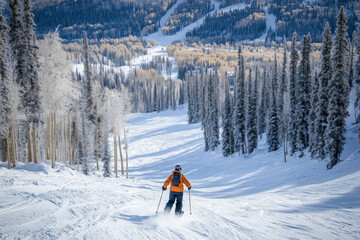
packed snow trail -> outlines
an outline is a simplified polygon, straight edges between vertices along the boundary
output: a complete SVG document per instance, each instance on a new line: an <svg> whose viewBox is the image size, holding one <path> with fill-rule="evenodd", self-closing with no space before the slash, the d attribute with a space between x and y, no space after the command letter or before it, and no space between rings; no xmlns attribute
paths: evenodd
<svg viewBox="0 0 360 240"><path fill-rule="evenodd" d="M262 141L252 156L247 158L235 156L223 159L220 148L213 152L204 152L203 137L200 124L187 124L186 107L180 110L146 114L132 114L128 123L130 139L129 153L130 157L129 170L130 179L126 180L119 171L119 178L103 178L100 171L93 169L91 176L86 176L59 163L54 170L50 168L50 163L19 165L16 169L7 170L7 164L0 164L0 239L216 239L360 239L360 231L360 156L359 146L355 127L349 128L343 161L332 170L326 170L326 162L317 162L305 157L300 159L288 158L288 163L283 163L282 150L267 154L266 145ZM163 183L177 164L182 165L183 172L192 185L191 195L193 215L189 215L188 190L184 192L183 210L186 212L182 218L175 217L173 212L168 216L161 213L168 199L169 188L164 194L160 207L160 214L155 215Z"/></svg>

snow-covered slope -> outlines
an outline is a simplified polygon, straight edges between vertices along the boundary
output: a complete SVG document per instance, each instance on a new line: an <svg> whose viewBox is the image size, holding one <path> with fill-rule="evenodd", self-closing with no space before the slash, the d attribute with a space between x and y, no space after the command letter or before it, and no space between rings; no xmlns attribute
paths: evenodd
<svg viewBox="0 0 360 240"><path fill-rule="evenodd" d="M176 33L172 35L163 35L160 28L157 32L144 37L144 39L149 40L151 39L157 41L159 45L165 46L170 44L175 41L186 41L186 33L192 30L196 27L199 27L204 21L206 16L202 17L196 21L184 27L179 31ZM218 11L226 12L235 9L242 9L249 5L242 3L241 3L230 6L220 9L219 8L219 4L218 2L213 0L212 2L215 6L214 10L213 10L207 14L213 14ZM166 22L167 18L162 18L161 20ZM165 16L170 16L170 14L166 14ZM169 11L173 11L171 8Z"/></svg>
<svg viewBox="0 0 360 240"><path fill-rule="evenodd" d="M301 159L289 157L287 163L283 163L281 150L268 154L264 140L250 157L237 157L223 158L220 148L215 152L204 152L203 138L200 124L187 124L186 108L176 111L168 111L157 113L131 115L128 125L130 137L130 179L120 178L103 178L100 173L94 169L91 176L85 176L57 162L56 169L51 169L49 161L37 165L31 164L23 165L11 170L6 169L6 164L0 165L0 239L7 239L260 239L360 239L360 152L355 126L349 127L345 149L341 162L331 170L326 170L326 162L317 162L305 157ZM185 215L179 219L172 215L155 214L161 193L161 186L176 164L181 164L185 175L193 186L191 193L192 216L189 212L189 193L185 189L184 198L184 206ZM169 190L166 190L160 205L160 213L168 199Z"/></svg>

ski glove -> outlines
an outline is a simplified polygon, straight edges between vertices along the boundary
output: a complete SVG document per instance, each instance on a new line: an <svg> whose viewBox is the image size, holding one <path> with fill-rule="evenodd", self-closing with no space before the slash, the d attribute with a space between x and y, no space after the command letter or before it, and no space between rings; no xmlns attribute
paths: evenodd
<svg viewBox="0 0 360 240"><path fill-rule="evenodd" d="M163 187L162 186L162 190L165 191L166 191L167 188Z"/></svg>
<svg viewBox="0 0 360 240"><path fill-rule="evenodd" d="M187 189L190 190L192 188L190 187Z"/></svg>

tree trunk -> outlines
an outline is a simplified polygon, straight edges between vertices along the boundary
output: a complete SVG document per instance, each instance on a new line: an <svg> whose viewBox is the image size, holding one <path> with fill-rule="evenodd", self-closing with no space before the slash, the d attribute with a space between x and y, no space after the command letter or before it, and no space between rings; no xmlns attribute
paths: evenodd
<svg viewBox="0 0 360 240"><path fill-rule="evenodd" d="M68 145L69 161L70 165L72 165L73 157L72 159L71 148L71 126L70 115L70 111L68 114Z"/></svg>
<svg viewBox="0 0 360 240"><path fill-rule="evenodd" d="M121 134L118 135L119 148L121 163L121 171L122 175L124 175L124 171L123 158L121 146L120 136Z"/></svg>
<svg viewBox="0 0 360 240"><path fill-rule="evenodd" d="M12 168L11 167L10 155L10 151L9 144L10 146L9 142L9 138L7 134L6 141L6 158L8 162L8 169Z"/></svg>
<svg viewBox="0 0 360 240"><path fill-rule="evenodd" d="M232 138L231 131L231 124L232 126L231 121L229 121L229 141L230 155L232 155L232 146L231 142Z"/></svg>
<svg viewBox="0 0 360 240"><path fill-rule="evenodd" d="M12 119L11 121L10 129L11 141L11 147L12 153L13 167L16 167L16 153L15 142L15 138L14 127Z"/></svg>
<svg viewBox="0 0 360 240"><path fill-rule="evenodd" d="M2 162L6 162L7 160L7 151L6 153L7 147L7 139L3 139L2 141L3 145L3 154L4 152Z"/></svg>
<svg viewBox="0 0 360 240"><path fill-rule="evenodd" d="M98 157L99 159L98 155L99 157L98 151L99 153L98 144L98 104L96 104L96 144L95 142L96 146L96 156L97 170L99 170L99 162Z"/></svg>
<svg viewBox="0 0 360 240"><path fill-rule="evenodd" d="M64 146L64 163L68 164L67 163L68 154L67 151L67 139L66 134L67 136L66 125L66 115L64 115L63 126L63 140L64 144L63 142Z"/></svg>
<svg viewBox="0 0 360 240"><path fill-rule="evenodd" d="M37 152L38 154L37 147L37 142L36 127L34 123L33 125L33 147L34 159L34 163L38 163L38 156Z"/></svg>
<svg viewBox="0 0 360 240"><path fill-rule="evenodd" d="M32 162L33 161L32 158L32 152L31 137L31 132L30 127L31 129L30 122L27 127L27 137L28 153L28 162Z"/></svg>
<svg viewBox="0 0 360 240"><path fill-rule="evenodd" d="M57 148L56 150L57 144L56 128L56 113L53 113L53 146L54 162L54 166L55 168L55 163L57 160Z"/></svg>
<svg viewBox="0 0 360 240"><path fill-rule="evenodd" d="M117 149L116 136L114 132L114 145L113 143L114 147L114 165L116 178L118 177L117 168Z"/></svg>
<svg viewBox="0 0 360 240"><path fill-rule="evenodd" d="M127 152L128 148L128 144L126 136L126 132L125 127L123 127L124 133L125 148L126 158L126 179L128 179L128 150Z"/></svg>

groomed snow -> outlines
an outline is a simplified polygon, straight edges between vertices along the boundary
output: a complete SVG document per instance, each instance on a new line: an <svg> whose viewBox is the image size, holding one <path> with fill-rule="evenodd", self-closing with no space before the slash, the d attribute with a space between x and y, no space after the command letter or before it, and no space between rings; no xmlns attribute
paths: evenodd
<svg viewBox="0 0 360 240"><path fill-rule="evenodd" d="M301 159L289 157L287 164L283 163L282 150L268 154L263 140L258 148L250 157L237 157L223 158L219 147L215 152L204 153L203 137L200 124L187 124L186 107L180 110L146 114L131 114L128 126L130 130L129 171L130 179L126 180L119 172L120 178L103 178L100 172L93 169L91 176L86 176L59 163L51 170L49 161L38 164L19 165L16 169L8 170L6 164L0 164L0 239L360 239L360 151L355 126L349 125L345 150L342 156L343 161L332 170L326 170L326 162L311 161L307 156ZM161 186L176 164L181 164L185 175L194 187L191 193L192 215L189 214L189 197L187 189L184 194L184 216L179 219L172 215L155 214L161 193ZM164 194L160 207L161 213L168 199L169 189Z"/></svg>

